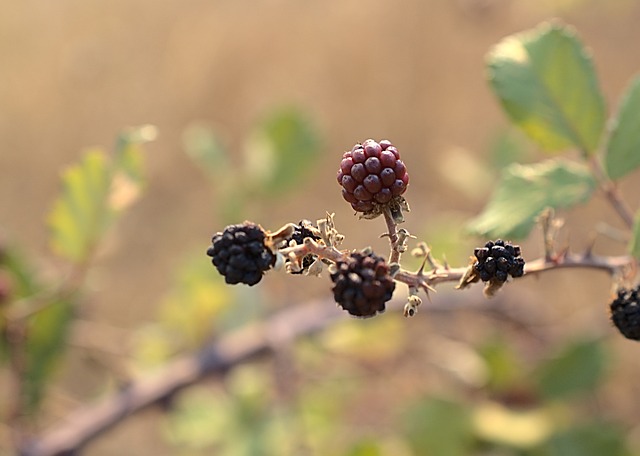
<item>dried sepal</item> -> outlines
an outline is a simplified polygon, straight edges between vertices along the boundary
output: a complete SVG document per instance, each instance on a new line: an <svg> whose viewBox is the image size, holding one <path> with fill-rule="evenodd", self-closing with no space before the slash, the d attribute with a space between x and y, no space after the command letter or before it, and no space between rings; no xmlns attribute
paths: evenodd
<svg viewBox="0 0 640 456"><path fill-rule="evenodd" d="M490 281L486 283L483 292L486 298L490 298L494 297L498 290L503 286L505 282L500 281L496 280L490 280Z"/></svg>
<svg viewBox="0 0 640 456"><path fill-rule="evenodd" d="M470 285L479 281L480 279L478 272L474 266L476 260L474 257L470 257L469 264L458 284L455 288L458 289L465 289Z"/></svg>
<svg viewBox="0 0 640 456"><path fill-rule="evenodd" d="M332 247L337 247L343 243L344 236L339 233L335 227L334 219L335 213L327 213L326 219L321 219L317 221L318 230L321 238L327 246Z"/></svg>
<svg viewBox="0 0 640 456"><path fill-rule="evenodd" d="M306 272L307 275L315 276L319 276L321 273L323 269L323 262L320 258L316 258L307 269Z"/></svg>

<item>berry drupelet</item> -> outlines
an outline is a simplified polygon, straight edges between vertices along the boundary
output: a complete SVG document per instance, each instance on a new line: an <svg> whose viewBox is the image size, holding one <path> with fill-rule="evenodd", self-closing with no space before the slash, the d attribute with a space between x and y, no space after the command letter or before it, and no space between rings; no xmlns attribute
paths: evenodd
<svg viewBox="0 0 640 456"><path fill-rule="evenodd" d="M360 317L371 317L385 310L385 303L391 299L395 286L395 282L389 273L389 268L384 259L371 252L365 251L361 252L353 252L347 260L336 262L336 271L331 273L331 279L334 284L333 290L335 302L352 315Z"/></svg>
<svg viewBox="0 0 640 456"><path fill-rule="evenodd" d="M222 233L218 232L212 238L212 244L207 251L207 255L212 257L212 262L220 273L225 277L226 283L231 284L243 283L251 286L257 284L262 279L263 273L274 265L276 257L265 244L266 234L260 226L250 222L245 222L241 224L227 226Z"/></svg>
<svg viewBox="0 0 640 456"><path fill-rule="evenodd" d="M383 140L378 143L372 139L368 139L361 144L354 145L352 149L344 153L341 162L337 175L337 181L342 187L342 196L349 203L356 212L369 212L375 210L377 206L389 204L393 199L400 196L406 191L409 181L409 175L396 147L387 140Z"/></svg>
<svg viewBox="0 0 640 456"><path fill-rule="evenodd" d="M484 247L475 249L474 253L476 260L473 266L479 277L484 282L493 281L501 283L506 282L509 274L514 278L523 276L525 262L521 255L520 247L499 239L494 242L492 241L487 242Z"/></svg>
<svg viewBox="0 0 640 456"><path fill-rule="evenodd" d="M640 285L633 290L622 289L618 290L617 297L610 303L611 319L612 322L624 337L633 340L640 340L640 304L639 300L640 294Z"/></svg>

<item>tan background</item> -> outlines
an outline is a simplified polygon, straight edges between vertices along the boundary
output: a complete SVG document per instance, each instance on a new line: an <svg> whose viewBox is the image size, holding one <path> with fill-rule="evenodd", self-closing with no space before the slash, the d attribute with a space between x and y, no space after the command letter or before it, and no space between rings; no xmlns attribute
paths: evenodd
<svg viewBox="0 0 640 456"><path fill-rule="evenodd" d="M557 15L575 26L592 51L608 105L615 106L620 93L640 67L637 46L640 41L640 2L631 0L599 1L432 0L306 1L282 0L155 1L121 0L106 2L63 0L55 1L0 1L0 233L40 258L51 275L56 274L48 253L45 216L59 187L59 170L79 157L82 149L96 144L110 147L121 127L149 123L158 126L160 138L148 147L149 192L121 221L90 276L93 293L88 314L115 326L133 328L153 318L157 304L183 254L205 247L212 232L222 227L213 215L216 197L205 178L183 152L181 136L187 126L197 120L216 127L237 151L250 126L272 107L291 102L307 109L323 131L323 155L302 190L279 201L261 201L260 224L273 229L288 221L319 217L327 210L334 211L351 248L378 243L381 223L356 224L333 179L341 152L366 137L391 139L399 148L410 170L411 188L407 196L414 209L406 225L411 231L424 232L429 221L449 212L466 219L479 211L492 183L477 182L481 198L470 199L443 178L442 158L459 148L483 160L494 136L507 124L484 79L484 54L503 36L532 27L544 19ZM560 306L575 319L576 328L608 329L601 307L609 294L609 280L596 272L580 276L565 271L528 284L540 306ZM619 227L614 213L597 200L591 209L580 209L573 214L572 240L583 246L596 221L604 219ZM303 288L278 278L269 287L303 300L309 293L318 297L327 284L307 279ZM638 203L637 186L627 182L625 189L631 203ZM144 420L113 435L128 440L135 426L145 427ZM622 399L619 412L631 419L639 418ZM614 254L623 250L618 245L602 241ZM535 253L541 244L533 239L528 245ZM638 348L621 342L621 352ZM583 312L583 305L598 311ZM108 441L103 454L110 454Z"/></svg>

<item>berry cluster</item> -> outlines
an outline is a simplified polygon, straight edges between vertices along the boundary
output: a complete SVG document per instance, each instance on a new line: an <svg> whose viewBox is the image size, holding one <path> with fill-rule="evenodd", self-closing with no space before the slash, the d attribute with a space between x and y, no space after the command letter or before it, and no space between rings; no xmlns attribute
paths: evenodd
<svg viewBox="0 0 640 456"><path fill-rule="evenodd" d="M296 245L301 245L304 243L304 239L308 237L316 241L320 240L321 238L317 231L309 220L302 220L296 227L290 240L295 241ZM301 263L302 269L298 271L293 270L289 271L293 274L301 274L308 269L315 260L316 256L312 254L304 256Z"/></svg>
<svg viewBox="0 0 640 456"><path fill-rule="evenodd" d="M346 261L340 261L336 263L336 270L331 273L331 279L335 285L332 289L335 301L344 309L352 315L362 317L370 317L385 311L385 303L391 299L395 286L395 282L389 273L389 268L384 259L371 252L365 251L361 252L353 252Z"/></svg>
<svg viewBox="0 0 640 456"><path fill-rule="evenodd" d="M212 262L216 267L219 273L225 277L226 283L231 284L243 283L251 286L257 284L262 278L263 273L274 265L276 257L265 244L266 234L260 226L250 222L245 222L241 224L227 226L222 233L218 232L212 238L212 244L207 251L207 255L212 257Z"/></svg>
<svg viewBox="0 0 640 456"><path fill-rule="evenodd" d="M473 266L479 277L483 282L494 281L500 283L505 283L509 275L515 278L523 276L525 262L521 255L520 247L499 239L494 242L489 240L483 248L475 248L474 253L476 260Z"/></svg>
<svg viewBox="0 0 640 456"><path fill-rule="evenodd" d="M618 291L617 296L610 304L611 316L611 320L616 327L624 337L634 340L640 340L640 285L633 290L621 289Z"/></svg>
<svg viewBox="0 0 640 456"><path fill-rule="evenodd" d="M344 153L337 176L337 181L342 187L342 197L349 202L355 211L367 213L374 210L376 206L390 203L394 197L398 197L406 191L409 180L409 176L397 150L388 140L383 140L378 143L372 139L368 139L361 144L356 144L351 150Z"/></svg>

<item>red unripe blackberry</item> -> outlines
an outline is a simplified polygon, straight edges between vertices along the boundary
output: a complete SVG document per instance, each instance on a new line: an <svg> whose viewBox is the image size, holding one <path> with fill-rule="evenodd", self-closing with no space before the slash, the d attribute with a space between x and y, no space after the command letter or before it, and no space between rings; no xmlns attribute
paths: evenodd
<svg viewBox="0 0 640 456"><path fill-rule="evenodd" d="M222 233L218 232L212 238L212 244L207 251L207 255L212 257L212 262L228 284L244 283L251 286L256 284L262 279L263 273L274 265L276 257L265 244L266 235L261 227L251 222L245 222L241 224L227 226Z"/></svg>
<svg viewBox="0 0 640 456"><path fill-rule="evenodd" d="M494 242L489 240L484 247L475 249L474 253L476 260L473 265L480 279L485 282L492 281L505 283L509 275L515 278L523 276L525 261L520 255L521 251L519 246L498 239Z"/></svg>
<svg viewBox="0 0 640 456"><path fill-rule="evenodd" d="M633 340L640 340L640 305L639 301L640 289L640 285L634 289L630 290L624 289L619 290L615 299L610 303L611 317L612 322L624 337Z"/></svg>
<svg viewBox="0 0 640 456"><path fill-rule="evenodd" d="M336 271L331 273L331 279L334 284L333 290L335 302L352 315L360 317L370 317L385 311L385 303L391 299L395 286L395 282L389 273L389 268L384 259L371 252L353 252L346 261L340 261L336 263Z"/></svg>
<svg viewBox="0 0 640 456"><path fill-rule="evenodd" d="M337 181L342 187L343 198L350 203L353 209L358 212L369 212L378 206L388 204L394 197L398 197L406 191L409 181L409 176L397 150L388 140L383 140L378 143L372 139L368 139L361 144L354 145L352 149L344 153L337 175Z"/></svg>

